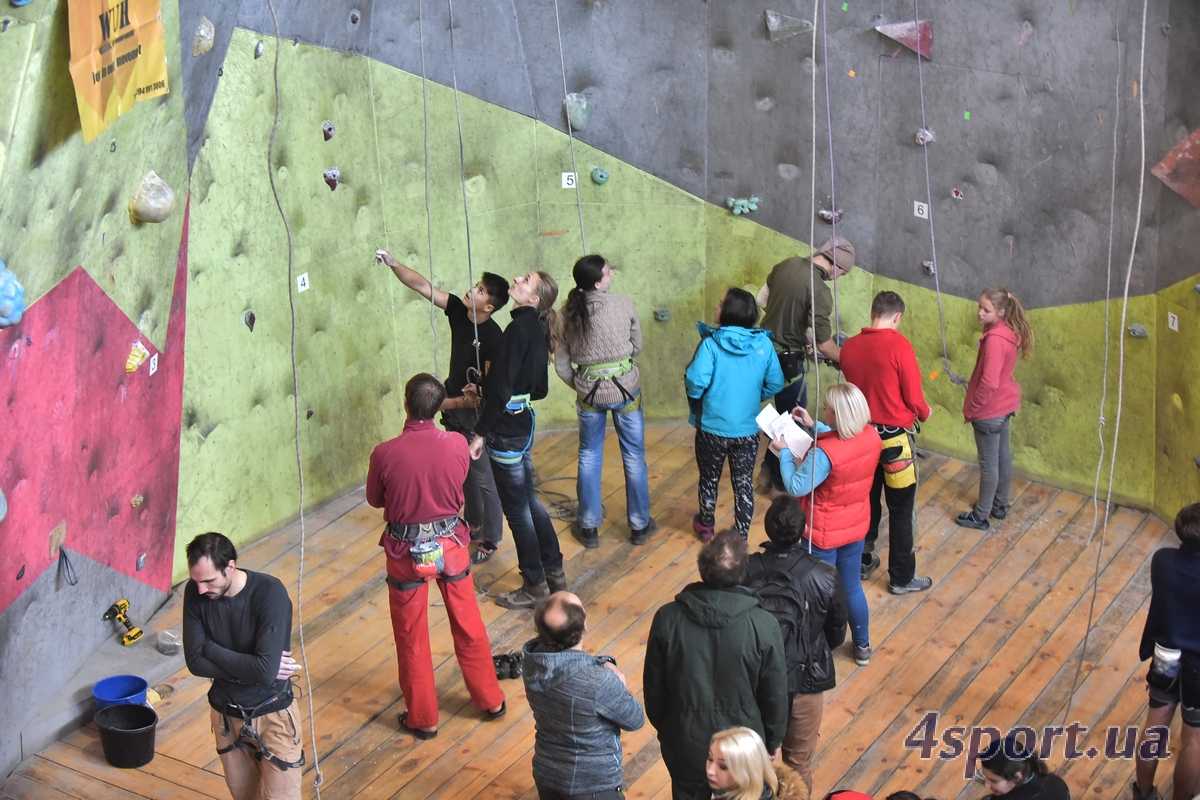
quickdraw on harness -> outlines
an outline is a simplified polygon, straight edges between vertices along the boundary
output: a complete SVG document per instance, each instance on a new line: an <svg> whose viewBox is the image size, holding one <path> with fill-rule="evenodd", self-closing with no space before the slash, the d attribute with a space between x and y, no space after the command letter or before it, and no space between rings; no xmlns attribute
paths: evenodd
<svg viewBox="0 0 1200 800"><path fill-rule="evenodd" d="M230 744L216 750L218 755L224 755L239 747L247 751L259 761L267 761L281 770L301 768L305 765L305 757L302 749L299 759L294 762L287 761L272 753L253 726L253 720L258 716L261 709L286 699L290 702L291 696L291 687L290 683L284 691L253 707L248 709L236 704L227 704L226 709L242 719L242 726L236 739ZM231 731L227 712L221 712L225 735L229 735Z"/></svg>
<svg viewBox="0 0 1200 800"><path fill-rule="evenodd" d="M912 445L913 432L903 428L876 424L875 427L882 441L881 464L885 486L895 489L903 489L914 485L917 480L916 467Z"/></svg>
<svg viewBox="0 0 1200 800"><path fill-rule="evenodd" d="M579 373L583 381L592 381L592 387L582 401L584 405L591 407L594 403L594 398L601 384L605 381L611 382L619 390L626 405L633 403L637 398L622 385L618 379L631 372L634 367L633 357L627 357L616 361L602 362L579 366Z"/></svg>
<svg viewBox="0 0 1200 800"><path fill-rule="evenodd" d="M527 412L530 414L530 431L527 441L520 450L501 450L488 447L488 453L491 460L497 463L508 465L520 463L532 447L536 428L536 414L533 409L530 394L512 395L505 407L505 414L516 415Z"/></svg>
<svg viewBox="0 0 1200 800"><path fill-rule="evenodd" d="M454 535L461 519L456 515L425 523L389 523L387 529L389 535L401 542L409 544L409 554L414 566L414 570L420 579L413 581L401 581L390 576L386 578L387 585L400 591L411 591L434 579L446 582L454 582L466 578L469 574L469 568L455 575L444 575L444 551L440 539Z"/></svg>

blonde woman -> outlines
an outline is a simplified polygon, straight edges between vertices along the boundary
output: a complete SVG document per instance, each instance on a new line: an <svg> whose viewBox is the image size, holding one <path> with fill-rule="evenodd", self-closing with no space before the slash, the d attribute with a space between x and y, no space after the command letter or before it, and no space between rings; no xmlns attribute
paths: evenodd
<svg viewBox="0 0 1200 800"><path fill-rule="evenodd" d="M823 421L815 423L815 444L798 465L781 438L772 443L772 449L782 454L781 469L786 489L791 495L803 498L801 504L808 519L805 546L811 546L811 554L836 567L847 600L853 641L853 655L857 664L864 666L870 661L869 612L861 583L861 558L870 520L870 492L882 445L880 437L870 421L869 407L863 393L851 383L831 385L825 392ZM811 429L814 423L806 409L798 408L792 413L801 424Z"/></svg>
<svg viewBox="0 0 1200 800"><path fill-rule="evenodd" d="M744 727L735 727L714 734L711 740L706 765L706 776L714 800L802 800L809 797L807 786L796 772L782 763L773 764L760 737L754 730Z"/></svg>

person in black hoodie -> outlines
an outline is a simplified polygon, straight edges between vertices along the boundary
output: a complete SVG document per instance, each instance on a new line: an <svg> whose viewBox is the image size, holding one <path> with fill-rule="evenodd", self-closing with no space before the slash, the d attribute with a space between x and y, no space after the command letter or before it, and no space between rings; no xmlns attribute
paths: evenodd
<svg viewBox="0 0 1200 800"><path fill-rule="evenodd" d="M1003 739L992 739L980 755L981 768L977 774L989 793L988 797L1007 800L1070 800L1070 792L1065 782L1056 775L1050 773L1047 766L1036 754L1036 749L1011 732Z"/></svg>
<svg viewBox="0 0 1200 800"><path fill-rule="evenodd" d="M701 582L688 585L670 602L656 612L648 638L643 678L644 699L648 718L657 731L662 758L671 776L673 800L711 797L704 770L712 733L740 725L758 732L771 754L778 755L787 727L788 680L783 641L778 623L751 591L739 585L744 578L746 561L745 542L737 531L725 531L703 546L697 559Z"/></svg>
<svg viewBox="0 0 1200 800"><path fill-rule="evenodd" d="M470 447L471 459L481 458L486 444L501 504L517 549L522 586L495 598L497 603L505 608L531 608L551 592L567 589L562 556L553 522L536 495L532 452L536 419L531 402L545 398L548 392L548 366L554 318L553 306L558 294L557 284L549 274L538 271L514 278L508 294L512 302L511 321L503 333L497 359L486 376L483 405Z"/></svg>
<svg viewBox="0 0 1200 800"><path fill-rule="evenodd" d="M804 512L793 496L775 497L763 520L769 541L762 545L763 552L749 556L744 584L759 594L760 604L774 614L782 632L787 665L790 717L782 747L783 760L800 774L811 791L813 757L818 741L823 708L823 693L835 687L836 679L832 650L843 643L846 635L847 611L834 568L807 552L800 542L806 523Z"/></svg>
<svg viewBox="0 0 1200 800"><path fill-rule="evenodd" d="M540 800L620 800L623 781L621 731L639 730L644 724L643 710L626 685L626 679L611 657L591 655L583 650L582 640L586 629L586 613L577 595L559 591L540 603L534 615L538 636L523 647L523 677L536 728L533 773Z"/></svg>

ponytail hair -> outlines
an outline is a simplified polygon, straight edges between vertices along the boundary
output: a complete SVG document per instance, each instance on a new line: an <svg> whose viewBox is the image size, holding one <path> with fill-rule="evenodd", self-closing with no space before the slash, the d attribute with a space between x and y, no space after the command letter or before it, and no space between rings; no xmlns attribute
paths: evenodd
<svg viewBox="0 0 1200 800"><path fill-rule="evenodd" d="M556 280L546 272L540 270L536 272L539 279L537 292L538 300L536 307L546 338L549 353L554 354L557 337L558 323L558 317L553 308L554 304L557 300L559 289Z"/></svg>
<svg viewBox="0 0 1200 800"><path fill-rule="evenodd" d="M591 320L585 292L594 290L596 284L603 279L603 269L606 263L605 259L599 254L590 254L577 260L571 272L576 286L571 289L561 312L562 324L562 338L570 345L580 343L589 332Z"/></svg>
<svg viewBox="0 0 1200 800"><path fill-rule="evenodd" d="M989 288L982 291L982 296L987 298L1005 324L1016 333L1019 341L1018 346L1023 358L1028 358L1032 355L1034 347L1034 334L1025 310L1017 296L1005 288Z"/></svg>

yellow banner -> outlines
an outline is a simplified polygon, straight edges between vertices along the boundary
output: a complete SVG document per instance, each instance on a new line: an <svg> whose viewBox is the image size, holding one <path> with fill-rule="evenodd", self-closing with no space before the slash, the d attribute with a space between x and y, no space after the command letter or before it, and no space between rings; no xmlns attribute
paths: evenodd
<svg viewBox="0 0 1200 800"><path fill-rule="evenodd" d="M166 94L169 92L165 32L162 20L160 0L69 0L71 61L70 72L74 83L84 142L90 142L115 119L139 101Z"/></svg>

